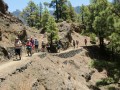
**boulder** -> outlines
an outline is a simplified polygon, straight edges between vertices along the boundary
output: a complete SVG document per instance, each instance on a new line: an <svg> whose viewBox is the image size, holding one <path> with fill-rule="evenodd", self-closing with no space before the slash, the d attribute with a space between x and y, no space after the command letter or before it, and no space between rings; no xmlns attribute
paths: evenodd
<svg viewBox="0 0 120 90"><path fill-rule="evenodd" d="M81 76L84 77L86 81L86 82L90 82L88 81L91 80L91 74L90 73L86 73L83 75Z"/></svg>
<svg viewBox="0 0 120 90"><path fill-rule="evenodd" d="M8 58L9 60L10 58L9 53L6 48L5 48L1 46L0 47L0 57L3 56Z"/></svg>
<svg viewBox="0 0 120 90"><path fill-rule="evenodd" d="M6 3L2 0L0 0L0 9L1 13L6 14L7 10L8 12L8 7L7 3Z"/></svg>

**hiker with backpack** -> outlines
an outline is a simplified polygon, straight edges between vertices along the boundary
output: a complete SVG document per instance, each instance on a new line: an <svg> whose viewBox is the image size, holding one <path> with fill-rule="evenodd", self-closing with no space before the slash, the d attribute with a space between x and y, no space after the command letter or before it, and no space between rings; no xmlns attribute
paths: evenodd
<svg viewBox="0 0 120 90"><path fill-rule="evenodd" d="M46 46L43 40L42 41L42 45L41 43L42 48L41 51L44 52L45 50L45 46Z"/></svg>
<svg viewBox="0 0 120 90"><path fill-rule="evenodd" d="M39 42L35 37L35 43L34 41L35 47L35 51L38 52Z"/></svg>
<svg viewBox="0 0 120 90"><path fill-rule="evenodd" d="M47 42L46 47L47 51L50 53L50 44L48 43Z"/></svg>
<svg viewBox="0 0 120 90"><path fill-rule="evenodd" d="M32 56L32 44L30 40L28 39L27 38L26 47L28 56Z"/></svg>
<svg viewBox="0 0 120 90"><path fill-rule="evenodd" d="M61 47L62 47L60 43L58 42L60 41L56 41L57 49L58 52L60 52Z"/></svg>
<svg viewBox="0 0 120 90"><path fill-rule="evenodd" d="M34 45L35 47L34 42L34 40L31 36L30 42L32 43L32 49L34 49Z"/></svg>
<svg viewBox="0 0 120 90"><path fill-rule="evenodd" d="M22 47L22 43L18 37L16 37L14 47L15 45L15 50L16 60L18 55L19 55L19 59L21 60L21 53Z"/></svg>
<svg viewBox="0 0 120 90"><path fill-rule="evenodd" d="M86 38L84 39L85 45L87 45L87 39Z"/></svg>

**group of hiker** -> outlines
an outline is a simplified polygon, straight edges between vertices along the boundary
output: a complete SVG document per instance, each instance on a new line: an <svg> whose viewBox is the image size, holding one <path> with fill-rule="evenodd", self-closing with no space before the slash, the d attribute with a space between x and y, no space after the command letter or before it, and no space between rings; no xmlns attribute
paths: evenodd
<svg viewBox="0 0 120 90"><path fill-rule="evenodd" d="M79 41L77 40L73 40L73 47L76 48L77 46L77 49L79 45ZM85 46L87 46L87 38L84 39Z"/></svg>
<svg viewBox="0 0 120 90"><path fill-rule="evenodd" d="M38 52L39 42L35 37L35 41L31 36L30 40L28 37L27 41L26 41L24 46L26 47L27 52L28 56L32 56L32 52L33 48L36 52ZM16 59L18 59L17 56L19 56L20 61L21 59L21 53L23 44L19 38L17 37L16 37L14 45L15 45L15 51Z"/></svg>
<svg viewBox="0 0 120 90"><path fill-rule="evenodd" d="M21 40L17 37L16 36L15 42L14 46L15 44L15 51L16 59L18 59L17 56L19 56L20 61L21 59L22 46L24 46L27 52L28 57L29 56L32 56L32 52L34 49L35 52L39 52L39 48L38 50L39 46L39 42L36 37L34 40L32 37L27 39L27 40L23 45L23 41L22 43ZM49 53L50 52L51 52L50 48L50 44L48 42L46 45L42 39L41 50L43 53L45 51L45 47ZM58 51L59 53L60 51L60 50L62 47L61 41L56 41L56 43L55 41L56 47ZM76 40L71 41L74 42L72 44L74 45L72 45L74 48L78 48L79 46L79 42L80 41ZM87 45L87 41L86 37L84 41L85 45Z"/></svg>

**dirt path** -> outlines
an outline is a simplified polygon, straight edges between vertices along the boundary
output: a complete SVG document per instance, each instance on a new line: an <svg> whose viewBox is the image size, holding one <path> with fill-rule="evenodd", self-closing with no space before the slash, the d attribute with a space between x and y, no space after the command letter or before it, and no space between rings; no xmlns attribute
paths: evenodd
<svg viewBox="0 0 120 90"><path fill-rule="evenodd" d="M40 54L41 53L36 53L31 57L24 56L23 55L22 60L17 60L13 59L13 61L11 61L4 63L0 65L0 78L3 77L4 77L10 74L16 70L18 68L27 64L28 63L32 62L33 61L35 56Z"/></svg>
<svg viewBox="0 0 120 90"><path fill-rule="evenodd" d="M4 63L0 65L0 78L6 77L8 75L12 73L18 68L22 66L26 65L26 64L31 62L35 60L34 59L36 56L44 54L45 53L39 52L41 53L36 53L32 55L34 56L30 57L29 57L25 55L23 55L22 60L15 60ZM67 49L69 50L61 51L60 53L56 53L58 54L68 52L74 50L80 49L82 47L74 49L73 48Z"/></svg>

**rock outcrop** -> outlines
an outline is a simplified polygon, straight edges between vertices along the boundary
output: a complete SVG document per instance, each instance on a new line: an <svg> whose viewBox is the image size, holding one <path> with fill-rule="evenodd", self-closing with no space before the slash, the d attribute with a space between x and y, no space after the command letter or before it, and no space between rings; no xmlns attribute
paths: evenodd
<svg viewBox="0 0 120 90"><path fill-rule="evenodd" d="M0 10L3 14L7 14L5 13L8 11L8 7L7 3L6 3L2 0L0 0Z"/></svg>
<svg viewBox="0 0 120 90"><path fill-rule="evenodd" d="M71 26L71 31L76 31L74 32L81 33L83 29L84 31L86 29L85 25L80 24L76 23L72 23Z"/></svg>
<svg viewBox="0 0 120 90"><path fill-rule="evenodd" d="M65 49L67 49L69 47L72 40L71 32L72 34L70 27L71 27L69 23L63 22L58 24L59 32L59 37L62 44L62 48Z"/></svg>
<svg viewBox="0 0 120 90"><path fill-rule="evenodd" d="M3 59L1 57L3 56L8 58L9 60L10 58L9 54L6 48L0 46L0 59Z"/></svg>

